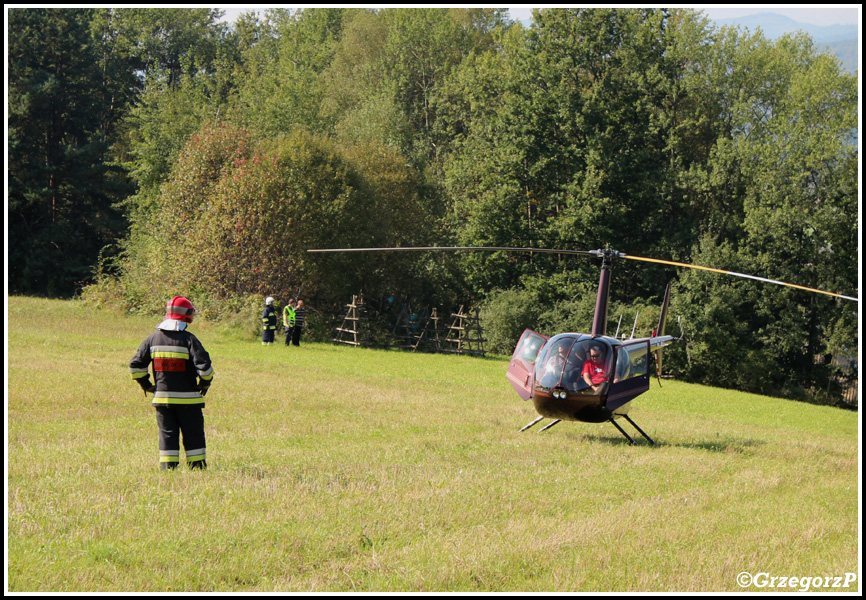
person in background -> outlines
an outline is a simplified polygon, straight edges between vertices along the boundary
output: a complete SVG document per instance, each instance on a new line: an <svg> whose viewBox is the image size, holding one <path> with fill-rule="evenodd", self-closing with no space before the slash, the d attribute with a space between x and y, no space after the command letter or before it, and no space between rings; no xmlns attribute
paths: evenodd
<svg viewBox="0 0 866 600"><path fill-rule="evenodd" d="M295 346L299 346L299 342L305 323L305 310L303 300L298 300L295 310L295 322L292 335L292 344Z"/></svg>
<svg viewBox="0 0 866 600"><path fill-rule="evenodd" d="M179 463L180 437L182 433L187 464L192 469L206 469L206 447L202 409L205 405L204 398L211 384L214 373L209 355L197 338L186 330L196 312L190 301L183 296L176 296L167 303L165 319L156 327L157 331L148 336L141 345L129 364L129 375L143 388L146 397L148 392L154 395L152 403L156 410L159 433L159 457L161 469L176 469ZM151 383L149 368L152 364L155 383Z"/></svg>
<svg viewBox="0 0 866 600"><path fill-rule="evenodd" d="M269 345L273 343L277 324L277 315L273 305L274 301L274 297L267 297L265 301L265 308L262 315L263 330L262 339L262 345Z"/></svg>
<svg viewBox="0 0 866 600"><path fill-rule="evenodd" d="M285 334L285 345L289 346L291 342L296 319L294 305L294 299L290 299L283 310L283 319Z"/></svg>

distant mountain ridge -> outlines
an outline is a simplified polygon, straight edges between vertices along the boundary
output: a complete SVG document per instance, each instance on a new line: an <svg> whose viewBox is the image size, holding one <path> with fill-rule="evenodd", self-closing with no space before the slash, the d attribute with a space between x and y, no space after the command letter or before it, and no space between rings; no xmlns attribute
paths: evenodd
<svg viewBox="0 0 866 600"><path fill-rule="evenodd" d="M818 47L825 46L829 52L840 59L844 69L853 74L859 69L858 48L859 25L835 25L823 26L798 22L785 16L773 13L762 13L742 17L712 20L718 26L736 26L754 30L760 29L764 36L769 39L776 39L787 33L791 33L801 30L810 36Z"/></svg>
<svg viewBox="0 0 866 600"><path fill-rule="evenodd" d="M824 43L858 39L858 28L857 24L845 25L835 25L823 26L799 22L779 14L771 13L762 13L742 17L714 20L719 26L728 25L742 26L751 29L760 28L767 38L774 39L786 34L801 30L808 34L817 43Z"/></svg>

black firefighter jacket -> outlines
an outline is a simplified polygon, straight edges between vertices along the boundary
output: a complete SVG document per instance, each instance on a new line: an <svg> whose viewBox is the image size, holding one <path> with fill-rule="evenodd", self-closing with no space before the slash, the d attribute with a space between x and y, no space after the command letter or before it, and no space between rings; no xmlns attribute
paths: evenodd
<svg viewBox="0 0 866 600"><path fill-rule="evenodd" d="M157 330L142 343L129 365L130 374L146 391L150 386L148 367L152 364L156 390L153 401L153 405L167 405L204 406L204 401L201 391L207 389L210 385L214 374L209 355L197 338L187 331L171 331Z"/></svg>

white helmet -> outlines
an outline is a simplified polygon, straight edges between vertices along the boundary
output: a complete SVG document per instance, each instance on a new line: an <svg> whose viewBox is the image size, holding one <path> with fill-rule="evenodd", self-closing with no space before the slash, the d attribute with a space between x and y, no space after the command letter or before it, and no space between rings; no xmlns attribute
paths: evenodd
<svg viewBox="0 0 866 600"><path fill-rule="evenodd" d="M269 296L269 297L266 298L265 303L267 305L272 305L274 302L274 298Z"/></svg>

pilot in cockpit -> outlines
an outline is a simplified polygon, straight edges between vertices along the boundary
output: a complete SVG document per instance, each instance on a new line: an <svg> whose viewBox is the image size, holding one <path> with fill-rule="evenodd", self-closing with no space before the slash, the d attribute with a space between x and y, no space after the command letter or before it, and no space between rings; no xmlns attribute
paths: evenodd
<svg viewBox="0 0 866 600"><path fill-rule="evenodd" d="M584 364L582 372L582 377L585 383L591 387L594 392L601 392L607 380L607 374L605 370L604 351L603 347L599 344L594 344L590 346L588 359Z"/></svg>
<svg viewBox="0 0 866 600"><path fill-rule="evenodd" d="M568 347L560 343L552 353L550 357L547 361L545 368L545 374L560 374L566 358Z"/></svg>
<svg viewBox="0 0 866 600"><path fill-rule="evenodd" d="M550 350L541 370L540 384L544 387L549 388L553 387L560 379L568 350L568 346L563 344L559 344Z"/></svg>

